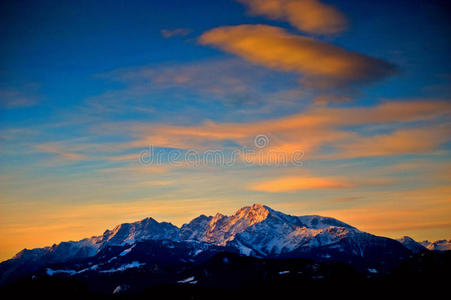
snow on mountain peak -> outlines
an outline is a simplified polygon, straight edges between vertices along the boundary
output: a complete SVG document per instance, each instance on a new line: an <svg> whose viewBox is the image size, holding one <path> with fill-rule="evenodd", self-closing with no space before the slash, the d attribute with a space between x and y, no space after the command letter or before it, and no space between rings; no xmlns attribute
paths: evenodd
<svg viewBox="0 0 451 300"><path fill-rule="evenodd" d="M189 223L185 224L181 227L179 232L179 236L181 240L201 240L203 237L211 221L212 221L213 217L211 216L200 215L200 216L194 219Z"/></svg>
<svg viewBox="0 0 451 300"><path fill-rule="evenodd" d="M226 216L219 213L212 217L201 216L182 226L179 236L181 240L191 239L206 242L220 246L230 246L238 248L244 253L250 253L259 252L260 254L277 253L294 249L303 245L311 244L316 246L334 242L341 238L350 231L358 231L354 227L332 218L323 217L314 215L297 217L285 214L274 210L267 206L259 204L239 208L232 216Z"/></svg>
<svg viewBox="0 0 451 300"><path fill-rule="evenodd" d="M415 241L415 240L408 236L405 236L396 240L405 246L405 247L414 253L417 253L426 250L426 249L422 244Z"/></svg>
<svg viewBox="0 0 451 300"><path fill-rule="evenodd" d="M123 244L131 244L138 240L172 239L177 239L178 235L178 228L170 223L164 222L159 223L151 217L132 223L125 223L118 225L112 230L107 230L103 235L102 242L110 244L122 245Z"/></svg>
<svg viewBox="0 0 451 300"><path fill-rule="evenodd" d="M232 217L232 218L231 222L235 223L239 221L241 219L245 219L247 222L248 226L251 226L264 220L265 220L270 212L269 208L266 207L260 204L253 204L252 206L248 207L244 207L238 210Z"/></svg>
<svg viewBox="0 0 451 300"><path fill-rule="evenodd" d="M236 233L233 239L229 239L227 245L239 248L243 254L269 255L285 253L303 247L320 247L333 244L348 236L352 232L360 232L355 228L335 219L315 215L305 216L292 216L272 209L266 206L258 205L254 205L250 208L246 208L239 210L256 212L260 213L256 217L251 219L257 221L240 232Z"/></svg>
<svg viewBox="0 0 451 300"><path fill-rule="evenodd" d="M196 240L203 241L220 245L224 245L229 240L233 239L234 235L259 222L263 221L269 215L269 208L266 207L260 204L254 204L254 205L241 208L235 212L232 216L228 216L218 213L216 215L208 217L204 215L199 216L181 227L179 237L183 240Z"/></svg>
<svg viewBox="0 0 451 300"><path fill-rule="evenodd" d="M447 240L445 239L443 240L439 240L429 244L428 246L427 244L427 249L437 251L446 251L451 250L451 240Z"/></svg>

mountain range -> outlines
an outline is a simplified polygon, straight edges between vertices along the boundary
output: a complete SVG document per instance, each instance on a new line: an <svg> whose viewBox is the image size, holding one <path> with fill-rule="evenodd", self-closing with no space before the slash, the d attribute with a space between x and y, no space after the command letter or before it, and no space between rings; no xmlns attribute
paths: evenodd
<svg viewBox="0 0 451 300"><path fill-rule="evenodd" d="M182 284L198 284L194 276L188 276L190 271L224 253L241 257L278 260L306 259L319 263L342 263L350 266L361 274L377 277L390 272L414 254L430 250L450 250L451 241L445 240L419 243L408 237L396 240L363 232L352 226L333 218L314 215L302 216L292 216L272 209L259 203L239 209L232 216L226 216L219 213L214 216L201 215L179 228L167 222L158 222L150 217L134 223L124 223L100 235L78 241L63 242L47 247L21 251L12 258L0 264L0 284L4 285L22 278L61 277L81 278L104 282L103 286L107 285L106 290L127 289L118 283L130 272L146 272L153 284L162 284L172 281ZM111 281L112 277L117 278L118 282Z"/></svg>

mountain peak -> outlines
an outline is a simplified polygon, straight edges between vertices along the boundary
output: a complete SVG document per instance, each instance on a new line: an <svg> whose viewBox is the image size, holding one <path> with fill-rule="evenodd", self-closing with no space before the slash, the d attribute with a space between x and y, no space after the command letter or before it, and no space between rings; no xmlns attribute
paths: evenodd
<svg viewBox="0 0 451 300"><path fill-rule="evenodd" d="M408 249L414 253L417 253L426 250L425 246L424 246L420 243L416 242L415 240L408 236L405 236L396 240L399 242Z"/></svg>
<svg viewBox="0 0 451 300"><path fill-rule="evenodd" d="M434 242L430 243L426 246L428 250L444 251L451 250L451 240L448 240L444 239L442 240L438 240Z"/></svg>
<svg viewBox="0 0 451 300"><path fill-rule="evenodd" d="M232 222L238 222L238 220L243 219L247 220L248 226L252 226L252 225L260 222L266 219L269 214L271 209L261 204L254 204L251 206L247 206L240 209L230 218L232 218Z"/></svg>
<svg viewBox="0 0 451 300"><path fill-rule="evenodd" d="M231 216L226 216L218 213L212 218L207 226L203 227L205 231L202 240L219 245L224 245L229 241L234 239L235 235L245 230L255 224L264 221L270 213L271 209L261 204L254 204L251 206L242 207Z"/></svg>
<svg viewBox="0 0 451 300"><path fill-rule="evenodd" d="M415 240L408 236L403 236L402 238L398 239L398 241L402 242L400 241L410 242L415 241Z"/></svg>
<svg viewBox="0 0 451 300"><path fill-rule="evenodd" d="M118 225L111 230L107 230L103 235L103 241L112 244L129 244L133 243L138 240L172 238L176 238L178 234L178 228L170 223L166 222L159 222L152 218L149 217L133 223L125 223Z"/></svg>
<svg viewBox="0 0 451 300"><path fill-rule="evenodd" d="M257 210L265 209L267 208L266 206L259 203L254 203L251 207L252 209Z"/></svg>

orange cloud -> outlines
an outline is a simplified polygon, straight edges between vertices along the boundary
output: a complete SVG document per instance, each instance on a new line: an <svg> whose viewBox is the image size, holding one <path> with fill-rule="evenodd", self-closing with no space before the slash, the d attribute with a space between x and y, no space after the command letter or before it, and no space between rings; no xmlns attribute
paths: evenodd
<svg viewBox="0 0 451 300"><path fill-rule="evenodd" d="M333 34L342 31L346 26L346 19L341 13L332 6L320 2L316 0L236 0L248 6L251 14L258 15L262 15L274 19L279 19L286 20L302 31L315 34Z"/></svg>
<svg viewBox="0 0 451 300"><path fill-rule="evenodd" d="M435 127L431 128L428 127L416 129L398 130L390 134L385 134L368 137L360 137L356 139L356 141L343 144L338 146L338 157L346 158L381 156L395 155L414 154L429 152L435 149L440 145L448 140L451 135L451 129L447 128Z"/></svg>
<svg viewBox="0 0 451 300"><path fill-rule="evenodd" d="M342 188L351 187L350 183L340 179L327 178L315 177L310 177L299 176L295 177L286 177L265 181L264 182L252 185L249 187L251 190L267 192L273 193L284 192L291 192L300 190L311 189L321 189L338 188Z"/></svg>
<svg viewBox="0 0 451 300"><path fill-rule="evenodd" d="M247 163L265 165L290 163L295 160L314 159L349 159L360 157L430 153L449 140L450 134L444 116L451 114L451 103L445 100L388 101L375 106L363 107L332 108L314 105L304 112L277 119L245 123L216 123L209 121L197 126L171 126L160 124L137 124L127 127L127 133L135 136L135 140L123 144L100 145L93 143L56 142L34 145L38 151L54 154L56 161L103 160L122 162L138 162L140 155L138 151L131 154L130 150L150 146L203 151L201 150L224 149L225 142L234 144L239 147L255 148L254 137L263 134L269 137L269 144L255 152L238 153L238 158ZM388 132L383 134L363 134L358 131L357 126L371 127L383 125ZM322 152L325 146L334 151ZM107 130L122 130L115 126ZM127 154L123 154L126 149Z"/></svg>
<svg viewBox="0 0 451 300"><path fill-rule="evenodd" d="M237 26L228 26L216 28L205 33L199 38L199 42L204 45L210 45L239 56L253 63L281 71L295 72L306 76L301 80L305 84L309 84L318 87L327 87L349 85L381 79L396 72L395 67L387 62L354 52L308 37L293 35L278 27L263 25L241 25Z"/></svg>
<svg viewBox="0 0 451 300"><path fill-rule="evenodd" d="M375 106L367 107L333 108L321 107L312 109L309 114L318 118L323 118L324 124L345 126L350 125L376 124L421 121L432 120L451 113L451 104L448 99L442 100L429 100L413 99L409 101L387 101Z"/></svg>
<svg viewBox="0 0 451 300"><path fill-rule="evenodd" d="M442 117L451 113L451 104L446 101L393 101L370 107L331 108L323 107L314 107L302 113L278 119L261 121L250 123L225 123L221 124L210 122L197 126L154 126L139 125L134 128L140 138L126 147L144 147L149 146L200 150L205 149L221 149L224 141L232 141L244 147L256 147L253 143L255 135L266 134L270 139L268 145L255 154L251 152L246 154L245 161L260 164L268 164L268 162L287 158L287 156L281 157L280 154L289 154L288 158L295 154L305 154L306 159L311 159L314 155L318 158L349 158L371 156L377 156L428 153L435 149L448 140L451 135L442 123L437 123ZM363 135L356 131L355 126L371 126L382 124L392 131L386 134L370 135ZM336 152L319 156L324 146L332 147ZM412 123L419 121L436 123L426 126ZM402 124L405 129L397 129Z"/></svg>
<svg viewBox="0 0 451 300"><path fill-rule="evenodd" d="M82 160L87 159L86 155L73 152L72 152L58 144L54 143L49 143L47 144L41 144L36 146L36 148L40 151L53 154L56 155L56 160L59 161L78 161Z"/></svg>

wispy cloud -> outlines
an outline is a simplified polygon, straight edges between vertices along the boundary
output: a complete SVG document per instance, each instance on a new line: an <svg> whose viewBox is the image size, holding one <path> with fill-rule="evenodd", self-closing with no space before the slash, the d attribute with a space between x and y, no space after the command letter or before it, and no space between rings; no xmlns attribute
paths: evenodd
<svg viewBox="0 0 451 300"><path fill-rule="evenodd" d="M126 102L128 106L124 109L134 108L132 104L148 105L152 103L152 98L161 98L161 92L174 103L179 99L184 99L189 95L193 102L203 103L222 102L233 107L239 107L243 105L249 105L270 103L274 106L283 106L295 101L299 101L307 98L298 85L295 76L283 76L278 72L254 65L237 58L233 59L213 59L198 61L194 63L149 66L121 69L108 73L99 75L99 77L115 82L120 82L124 84L125 88L114 93L105 94L89 99L90 106L94 103L104 104L113 109L115 104ZM138 103L134 100L145 96L146 100ZM124 110L119 106L117 110Z"/></svg>
<svg viewBox="0 0 451 300"><path fill-rule="evenodd" d="M27 107L33 106L37 104L38 98L32 93L28 91L21 90L10 88L4 88L0 90L0 107L3 108L9 109Z"/></svg>
<svg viewBox="0 0 451 300"><path fill-rule="evenodd" d="M176 28L174 29L163 29L160 31L161 35L165 38L169 38L177 36L185 36L191 33L191 30L186 28Z"/></svg>
<svg viewBox="0 0 451 300"><path fill-rule="evenodd" d="M198 125L168 125L164 122L116 122L95 124L90 130L92 136L88 139L84 138L54 141L29 143L35 151L52 154L55 162L98 161L113 164L138 164L142 151L150 147L203 151L208 150L241 150L235 158L243 162L258 165L289 164L295 160L313 160L352 159L366 157L398 156L409 154L430 154L439 149L441 145L449 141L450 133L446 118L451 112L450 103L445 100L411 100L406 107L406 101L386 101L377 105L364 107L358 106L343 108L333 108L314 105L302 112L284 117L250 122L216 122L208 121ZM255 148L255 137L262 134L266 135L269 140L267 145L254 151L243 150ZM114 136L117 141L98 142L108 136ZM383 130L378 129L382 125Z"/></svg>
<svg viewBox="0 0 451 300"><path fill-rule="evenodd" d="M149 145L172 148L187 149L205 149L209 147L220 147L224 141L234 141L237 145L246 146L252 146L254 137L260 134L265 134L269 136L272 142L261 151L283 152L304 151L306 159L326 159L335 158L350 159L359 157L430 153L442 144L449 140L449 130L443 117L451 114L451 107L448 101L419 101L412 101L406 106L404 101L388 101L375 106L367 107L332 108L313 106L304 112L278 119L244 123L216 123L210 122L197 126L172 126L154 124L150 127L145 124L135 125L134 130L139 139L130 143L127 147L145 147ZM376 126L384 123L387 131L382 134L370 134L360 131L363 126ZM330 149L325 152L321 151L326 147Z"/></svg>
<svg viewBox="0 0 451 300"><path fill-rule="evenodd" d="M265 179L260 181L255 181L246 188L255 191L271 193L290 193L307 190L348 189L371 188L385 186L385 187L394 185L397 181L396 179L385 177L357 178L349 174L346 176L322 176L309 174L311 173L304 170L303 172L297 171L298 174L286 176L280 176L269 179ZM334 202L339 203L344 203L353 201L361 198L345 197L340 198L336 198Z"/></svg>
<svg viewBox="0 0 451 300"><path fill-rule="evenodd" d="M45 143L47 144L42 144L36 145L36 149L43 152L55 155L55 160L58 161L77 161L84 160L88 157L86 155L79 153L73 152L66 148L61 144L53 143Z"/></svg>
<svg viewBox="0 0 451 300"><path fill-rule="evenodd" d="M332 178L318 177L297 176L295 177L284 177L261 182L248 186L251 190L274 193L283 192L290 192L308 189L315 189L348 188L352 186L350 183L345 180Z"/></svg>
<svg viewBox="0 0 451 300"><path fill-rule="evenodd" d="M451 136L451 130L448 123L444 126L439 126L418 128L397 130L389 134L380 134L368 137L359 137L352 141L337 146L338 154L334 158L349 158L364 157L383 156L427 153L432 151L442 144L449 140L449 136Z"/></svg>

